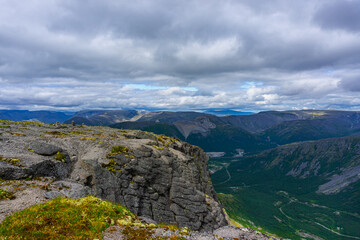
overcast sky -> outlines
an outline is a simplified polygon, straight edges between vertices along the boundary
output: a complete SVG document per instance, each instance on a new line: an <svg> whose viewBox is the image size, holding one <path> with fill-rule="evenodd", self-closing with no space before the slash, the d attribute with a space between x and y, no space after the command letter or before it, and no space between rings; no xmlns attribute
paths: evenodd
<svg viewBox="0 0 360 240"><path fill-rule="evenodd" d="M118 109L143 109L190 110L212 108L222 108L247 111L301 109L333 109L360 110L360 0L214 0L182 1L156 0L134 0L130 1L110 0L0 0L0 109L65 110L97 109L101 108Z"/></svg>

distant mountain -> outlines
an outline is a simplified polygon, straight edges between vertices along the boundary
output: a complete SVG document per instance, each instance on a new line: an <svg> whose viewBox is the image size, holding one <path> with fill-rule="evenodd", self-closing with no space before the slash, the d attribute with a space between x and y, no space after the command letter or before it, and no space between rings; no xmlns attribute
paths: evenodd
<svg viewBox="0 0 360 240"><path fill-rule="evenodd" d="M160 134L166 134L183 139L192 144L198 145L208 151L216 151L235 152L235 149L243 149L247 153L252 152L256 152L279 145L294 142L355 135L360 133L360 112L338 111L304 110L302 111L270 111L249 115L218 116L196 112L151 112L137 115L132 121L125 124L120 123L111 126L117 128L139 129L149 131L153 130ZM175 126L182 136L177 132L173 131L169 132L169 125L173 125L172 130ZM159 128L159 123L169 124L166 128ZM146 122L146 128L141 124L137 122Z"/></svg>
<svg viewBox="0 0 360 240"><path fill-rule="evenodd" d="M149 117L149 115L139 119L135 122L126 122L109 125L112 127L122 129L136 129L153 132L159 134L175 137L201 147L206 151L214 151L235 152L235 149L243 149L247 152L253 152L262 150L271 147L269 143L250 133L245 130L233 126L223 122L220 118L212 115L193 113L186 113L184 116L183 113L170 113L162 113L156 116ZM142 121L142 119L150 119L154 121ZM177 120L179 119L193 119L191 120Z"/></svg>
<svg viewBox="0 0 360 240"><path fill-rule="evenodd" d="M239 111L228 109L204 109L201 111L208 114L219 115L217 116L234 115L249 115L256 114L253 112L245 112Z"/></svg>
<svg viewBox="0 0 360 240"><path fill-rule="evenodd" d="M336 111L319 111L315 112L311 111L302 111L302 113L308 114L292 121L284 121L267 129L259 134L259 136L265 138L274 143L280 145L295 142L321 139L356 135L360 135L360 112Z"/></svg>
<svg viewBox="0 0 360 240"><path fill-rule="evenodd" d="M74 120L75 124L83 124L91 126L108 126L108 125L120 122L127 121L131 119L139 114L139 112L135 110L84 110L86 111L81 111L76 113L72 118L66 120L64 123L71 124Z"/></svg>
<svg viewBox="0 0 360 240"><path fill-rule="evenodd" d="M241 128L253 133L261 132L269 128L277 125L283 122L288 121L298 120L303 117L300 116L301 111L294 112L284 111L286 112L272 111L267 111L265 112L260 112L256 114L251 115L239 116L234 115L230 116L226 116L222 117L223 121L228 123L236 127Z"/></svg>
<svg viewBox="0 0 360 240"><path fill-rule="evenodd" d="M174 112L162 111L148 112L132 110L84 110L74 114L57 112L43 111L32 112L28 111L6 111L0 111L0 118L11 120L26 120L46 122L63 122L69 124L73 123L78 124L108 126L119 128L138 129L176 137L203 148L207 151L234 152L238 149L243 149L247 154L261 151L273 147L294 142L358 135L360 134L360 112L317 110L285 111L267 111L249 115L228 115L224 116L198 112ZM224 111L218 109L209 109L214 112Z"/></svg>
<svg viewBox="0 0 360 240"><path fill-rule="evenodd" d="M208 114L197 112L173 112L163 111L159 111L157 112L148 112L138 116L135 121L151 121L159 123L167 123L171 124L182 120L195 120L198 116L210 115Z"/></svg>
<svg viewBox="0 0 360 240"><path fill-rule="evenodd" d="M74 113L68 112L43 111L38 111L16 110L0 110L0 119L4 120L21 121L26 121L41 122L48 123L63 122L71 117Z"/></svg>

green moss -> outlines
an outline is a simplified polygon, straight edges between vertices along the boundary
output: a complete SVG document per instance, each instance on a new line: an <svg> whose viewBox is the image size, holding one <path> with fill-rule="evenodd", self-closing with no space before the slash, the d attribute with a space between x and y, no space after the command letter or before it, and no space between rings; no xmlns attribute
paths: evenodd
<svg viewBox="0 0 360 240"><path fill-rule="evenodd" d="M98 138L92 137L82 137L79 139L84 140L90 141L94 141Z"/></svg>
<svg viewBox="0 0 360 240"><path fill-rule="evenodd" d="M115 155L121 154L126 157L129 158L133 159L136 157L129 153L133 152L134 151L128 148L129 147L121 146L113 146L110 152L106 156L107 158L111 158Z"/></svg>
<svg viewBox="0 0 360 240"><path fill-rule="evenodd" d="M40 205L36 205L14 214L3 221L0 226L0 239L4 238L9 239L87 239L98 239L102 238L102 232L108 227L115 224L118 220L124 220L121 222L130 224L135 221L136 217L129 210L122 206L101 200L92 196L80 199L58 198Z"/></svg>
<svg viewBox="0 0 360 240"><path fill-rule="evenodd" d="M129 148L122 146L115 146L113 147L112 148L112 149L110 153L113 155L119 154L122 153L128 153L130 151Z"/></svg>
<svg viewBox="0 0 360 240"><path fill-rule="evenodd" d="M179 142L181 141L175 138L162 135L158 135L151 133L155 136L156 136L157 141L161 143L167 148L168 148L174 143Z"/></svg>
<svg viewBox="0 0 360 240"><path fill-rule="evenodd" d="M113 173L116 173L117 170L116 170L115 166L119 166L117 162L116 162L112 159L111 158L107 164L103 164L101 165L102 167L107 169L108 170ZM120 171L119 169L118 171Z"/></svg>
<svg viewBox="0 0 360 240"><path fill-rule="evenodd" d="M75 131L70 131L70 133L77 135L82 135L86 134L83 132L77 131L73 130Z"/></svg>
<svg viewBox="0 0 360 240"><path fill-rule="evenodd" d="M164 148L159 147L155 145L152 145L153 147L159 150L163 150Z"/></svg>
<svg viewBox="0 0 360 240"><path fill-rule="evenodd" d="M59 152L57 152L55 156L55 160L59 161L64 162L66 161L66 157L63 153Z"/></svg>
<svg viewBox="0 0 360 240"><path fill-rule="evenodd" d="M32 150L30 146L29 145L28 149L29 151L34 152L33 148Z"/></svg>
<svg viewBox="0 0 360 240"><path fill-rule="evenodd" d="M0 128L11 128L11 126L6 126L8 125L4 126L0 126Z"/></svg>
<svg viewBox="0 0 360 240"><path fill-rule="evenodd" d="M14 193L11 193L2 189L0 189L0 200L7 199L13 199L16 197L12 194Z"/></svg>
<svg viewBox="0 0 360 240"><path fill-rule="evenodd" d="M57 198L42 204L36 205L16 213L6 218L0 225L0 239L14 240L21 239L38 240L59 239L102 239L104 230L113 225L121 226L122 230L122 234L129 240L142 240L146 239L161 240L185 240L182 236L189 235L189 229L185 228L179 228L175 226L162 224L157 225L153 224L144 224L139 221L137 217L126 208L122 206L98 199L92 196L79 199ZM176 232L181 236L157 237L152 237L155 228L159 228Z"/></svg>
<svg viewBox="0 0 360 240"><path fill-rule="evenodd" d="M14 166L20 167L24 167L23 166L20 162L20 159L14 158L4 158L0 156L0 161L3 161L8 163Z"/></svg>

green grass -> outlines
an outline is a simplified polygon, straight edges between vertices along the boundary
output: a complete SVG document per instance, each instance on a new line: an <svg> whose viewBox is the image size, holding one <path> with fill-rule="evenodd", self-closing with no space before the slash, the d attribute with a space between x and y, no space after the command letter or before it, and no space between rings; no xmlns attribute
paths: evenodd
<svg viewBox="0 0 360 240"><path fill-rule="evenodd" d="M87 239L101 238L101 232L118 220L128 218L130 221L136 217L128 210L124 207L103 201L94 197L90 196L85 198L76 200L64 198L58 198L40 205L36 205L22 211L16 213L4 220L0 226L0 237L10 236L8 239Z"/></svg>
<svg viewBox="0 0 360 240"><path fill-rule="evenodd" d="M13 194L13 193L6 191L2 189L0 189L0 200L5 199L13 199L15 198Z"/></svg>
<svg viewBox="0 0 360 240"><path fill-rule="evenodd" d="M16 213L6 218L0 225L0 239L15 240L24 239L28 240L73 239L100 239L104 236L102 232L110 226L115 225L120 226L124 228L123 234L130 240L157 239L157 240L166 239L180 240L184 237L162 237L152 238L153 229L158 228L163 228L173 230L178 230L180 234L187 235L189 231L185 228L178 228L174 226L168 225L142 224L130 210L120 205L98 199L98 198L91 196L79 199L57 198L42 204L36 205Z"/></svg>

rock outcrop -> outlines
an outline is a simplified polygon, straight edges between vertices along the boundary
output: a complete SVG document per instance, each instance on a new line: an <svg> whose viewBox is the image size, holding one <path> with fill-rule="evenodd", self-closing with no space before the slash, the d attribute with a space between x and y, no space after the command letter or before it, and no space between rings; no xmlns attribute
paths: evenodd
<svg viewBox="0 0 360 240"><path fill-rule="evenodd" d="M46 189L45 198L52 198L61 195L75 197L81 197L89 194L93 194L98 197L125 205L136 214L153 219L157 222L163 222L188 227L194 230L213 230L227 224L226 220L211 183L208 168L208 156L199 148L172 138L134 130L119 130L103 127L96 127L61 125L0 121L0 178L5 180L24 179L34 179L38 177L52 177L55 181L52 185L58 183L65 188L62 192Z"/></svg>

